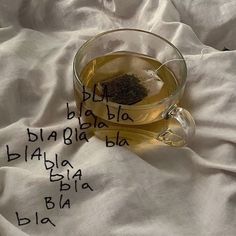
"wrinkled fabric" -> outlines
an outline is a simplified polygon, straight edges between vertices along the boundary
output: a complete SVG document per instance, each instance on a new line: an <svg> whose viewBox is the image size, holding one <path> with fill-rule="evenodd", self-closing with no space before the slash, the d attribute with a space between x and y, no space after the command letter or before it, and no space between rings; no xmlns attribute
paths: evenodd
<svg viewBox="0 0 236 236"><path fill-rule="evenodd" d="M200 0L195 1L183 0L131 0L127 1L109 0L41 0L0 0L0 138L0 236L52 236L56 235L103 236L236 236L236 103L236 63L235 43L236 31L236 1L214 0L210 1ZM138 28L158 34L170 41L182 52L188 66L188 81L181 105L191 112L196 122L196 134L187 147L175 148L162 145L150 145L136 152L120 147L106 148L103 142L93 136L88 142L75 142L71 145L64 145L62 139L62 130L67 127L75 128L79 124L77 119L66 120L66 102L72 110L76 110L74 101L72 64L75 53L84 42L98 33L115 28ZM30 153L39 147L46 152L48 160L55 160L55 152L60 160L68 160L74 168L82 170L82 179L79 183L78 191L59 191L59 182L49 182L49 170L45 169L43 158L25 161L24 154L26 144ZM59 132L57 141L37 141L33 143L27 142L27 128L38 131L42 127L46 137L54 130ZM59 209L60 194L71 201L70 208ZM21 158L7 162L7 144L11 152L21 153ZM51 196L57 207L48 210L45 205L44 197ZM22 217L31 218L30 224L19 226L17 221L16 212ZM49 217L56 226L40 223L42 217ZM89 183L94 191L79 187L83 183ZM57 172L66 175L66 167L59 166ZM39 224L35 223L35 212L38 212ZM225 47L230 51L222 51Z"/></svg>

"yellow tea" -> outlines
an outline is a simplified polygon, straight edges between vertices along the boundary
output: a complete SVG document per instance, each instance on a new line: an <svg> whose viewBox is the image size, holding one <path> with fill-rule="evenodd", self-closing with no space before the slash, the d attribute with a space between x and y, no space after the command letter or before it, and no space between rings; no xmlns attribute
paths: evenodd
<svg viewBox="0 0 236 236"><path fill-rule="evenodd" d="M91 128L92 132L97 136L103 139L112 140L117 144L124 138L131 144L135 144L145 141L149 141L156 138L157 134L167 129L168 125L168 121L164 119L161 115L165 108L160 105L155 107L155 104L168 97L177 89L178 85L176 78L169 68L158 61L144 55L130 52L117 52L98 57L92 60L83 68L79 76L84 86L83 91L75 82L75 93L77 106L79 110L79 114L87 122L92 122L96 119L97 124L106 124L99 127L95 126ZM105 91L108 98L95 101L92 99L84 99L87 90L94 94L92 96L101 98ZM85 110L91 110L94 115L86 115ZM106 104L106 99L108 100L110 105ZM142 109L138 108L142 105Z"/></svg>

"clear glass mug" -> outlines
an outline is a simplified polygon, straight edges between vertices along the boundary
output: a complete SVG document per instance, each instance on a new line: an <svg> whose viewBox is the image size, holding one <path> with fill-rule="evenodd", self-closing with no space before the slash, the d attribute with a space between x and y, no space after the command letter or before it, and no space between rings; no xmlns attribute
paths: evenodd
<svg viewBox="0 0 236 236"><path fill-rule="evenodd" d="M111 139L115 140L125 138L128 144L137 144L148 141L152 142L159 141L172 146L182 146L186 144L190 137L194 135L195 129L195 123L190 113L177 105L181 98L186 84L187 72L186 64L184 58L176 47L165 39L155 34L141 30L133 29L118 29L102 33L92 38L83 44L75 55L73 66L75 100L81 117L86 121L90 122L90 132L100 138L106 140ZM160 62L167 65L169 70L173 73L177 82L177 86L173 93L161 100L151 104L135 105L126 105L118 104L102 98L97 94L93 92L90 88L86 88L86 82L81 74L84 67L93 59L109 54L123 51L143 54ZM118 113L127 114L132 118L132 122L128 119L120 119L108 120L108 114L112 114L117 115ZM103 100L100 102L96 102L91 99L83 101L83 96L85 91L89 94L94 95L95 100ZM91 124L98 118L97 122L105 123L108 126L96 127ZM93 114L85 114L85 110L90 110Z"/></svg>

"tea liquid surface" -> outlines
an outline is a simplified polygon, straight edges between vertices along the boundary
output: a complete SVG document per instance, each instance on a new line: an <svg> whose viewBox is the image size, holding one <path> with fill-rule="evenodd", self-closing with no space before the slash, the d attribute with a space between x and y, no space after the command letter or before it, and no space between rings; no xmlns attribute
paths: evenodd
<svg viewBox="0 0 236 236"><path fill-rule="evenodd" d="M98 85L116 78L123 75L127 75L134 76L139 79L139 83L147 90L147 96L143 99L133 105L139 105L155 103L169 96L176 90L177 86L177 82L172 72L164 65L158 70L157 70L162 64L158 61L141 54L126 52L116 52L118 53L109 54L96 58L88 63L83 69L80 75L83 81L84 85L88 88L93 89L94 84ZM102 92L97 89L97 93L98 95ZM111 93L113 91L108 91Z"/></svg>

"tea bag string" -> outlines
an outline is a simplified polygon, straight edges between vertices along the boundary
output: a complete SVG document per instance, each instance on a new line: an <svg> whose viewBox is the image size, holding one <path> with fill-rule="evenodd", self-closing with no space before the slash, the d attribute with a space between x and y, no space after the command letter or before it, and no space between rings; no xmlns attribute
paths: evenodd
<svg viewBox="0 0 236 236"><path fill-rule="evenodd" d="M185 60L187 59L183 59L177 58L179 59L175 58L177 59L172 59L168 60L165 62L161 64L162 65L158 67L155 71L156 73L158 71L166 64L173 61L188 61L193 59L189 59ZM204 54L204 50L209 49L206 47L201 50L201 54L200 58L202 61Z"/></svg>

